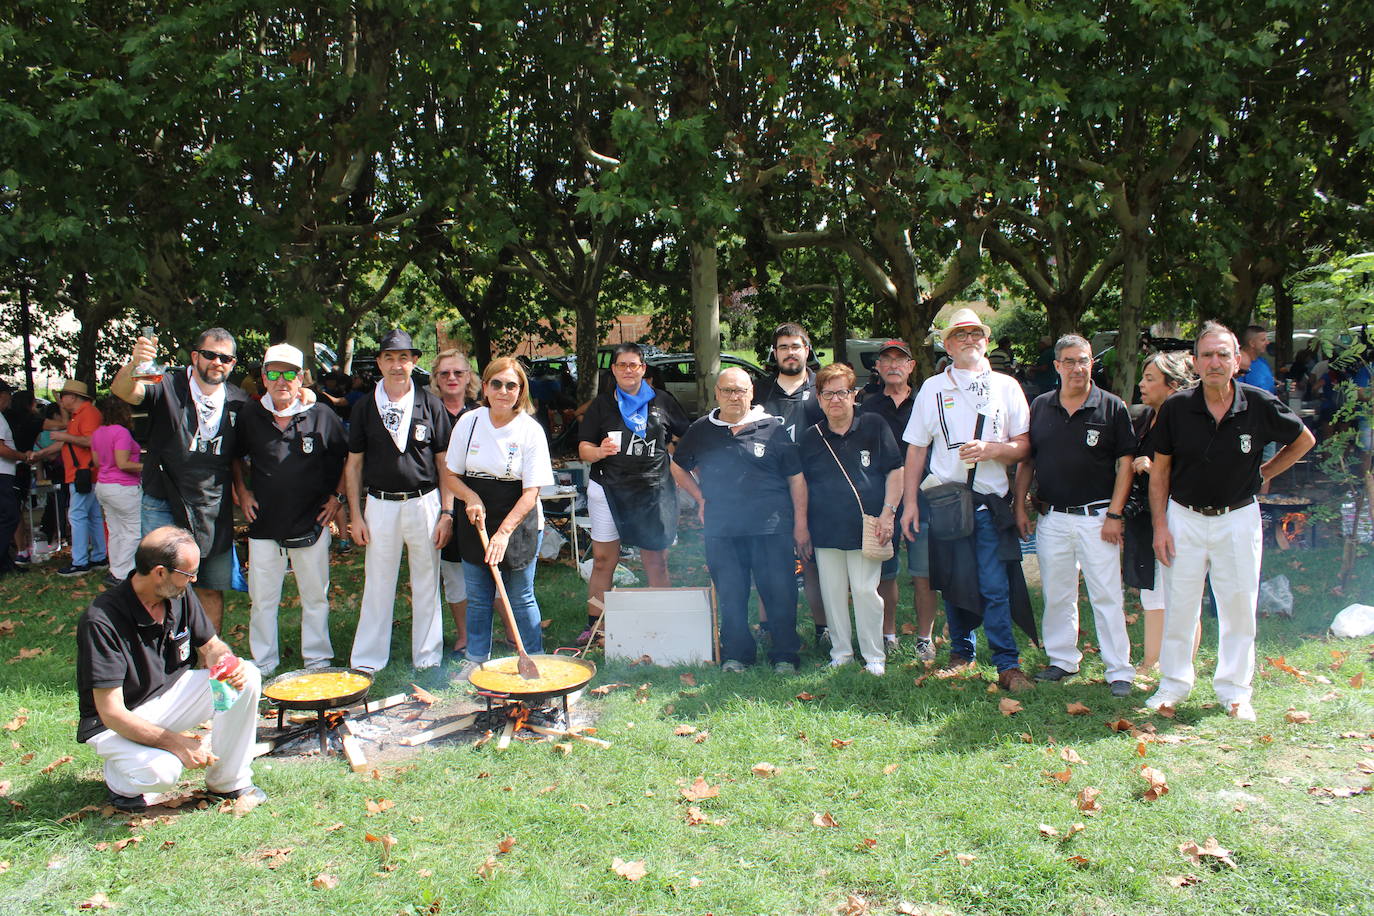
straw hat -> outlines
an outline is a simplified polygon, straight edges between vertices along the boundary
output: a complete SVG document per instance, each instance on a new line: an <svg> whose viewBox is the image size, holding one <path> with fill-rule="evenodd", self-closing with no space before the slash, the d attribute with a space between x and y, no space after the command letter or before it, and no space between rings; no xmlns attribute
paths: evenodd
<svg viewBox="0 0 1374 916"><path fill-rule="evenodd" d="M90 400L89 390L86 383L76 380L69 379L65 381L58 395L69 393L76 395L86 400Z"/></svg>
<svg viewBox="0 0 1374 916"><path fill-rule="evenodd" d="M947 341L952 333L960 329L977 327L982 329L985 336L991 337L991 328L982 322L976 313L970 308L961 308L952 315L942 333L942 340Z"/></svg>

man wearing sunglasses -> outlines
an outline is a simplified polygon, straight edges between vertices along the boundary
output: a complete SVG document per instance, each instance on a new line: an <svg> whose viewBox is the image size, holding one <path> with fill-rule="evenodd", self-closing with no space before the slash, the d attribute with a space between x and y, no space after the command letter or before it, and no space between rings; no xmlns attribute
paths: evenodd
<svg viewBox="0 0 1374 916"><path fill-rule="evenodd" d="M249 641L255 663L265 677L275 672L280 660L277 622L282 586L289 566L294 573L301 602L301 657L307 669L330 666L333 654L328 627L329 549L332 524L344 505L342 473L347 454L347 439L342 422L328 405L306 405L300 397L304 386L304 356L298 348L282 342L267 349L262 367L263 397L245 407L241 420L240 455L232 467L239 506L248 520L250 620ZM252 483L244 476L246 458Z"/></svg>
<svg viewBox="0 0 1374 916"><path fill-rule="evenodd" d="M238 452L238 420L249 397L227 379L236 359L236 342L224 328L210 328L196 338L186 372L169 371L155 384L134 377L134 367L156 359L156 338L137 337L130 358L111 383L111 392L133 405L145 404L150 420L146 457L142 469L141 533L172 524L191 530L201 553L201 566L195 590L212 625L218 630L222 624L223 590L230 588L232 567L233 504L230 499L231 461Z"/></svg>

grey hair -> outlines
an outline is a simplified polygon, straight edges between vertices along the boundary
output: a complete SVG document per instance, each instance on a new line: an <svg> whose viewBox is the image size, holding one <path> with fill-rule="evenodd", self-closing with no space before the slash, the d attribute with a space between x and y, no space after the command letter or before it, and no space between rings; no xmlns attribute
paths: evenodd
<svg viewBox="0 0 1374 916"><path fill-rule="evenodd" d="M1195 340L1194 355L1198 352L1201 340L1209 336L1222 336L1229 337L1233 344L1234 351L1232 355L1236 355L1240 349L1239 340L1231 329L1219 322L1212 320L1207 320L1202 325Z"/></svg>
<svg viewBox="0 0 1374 916"><path fill-rule="evenodd" d="M1073 347L1079 347L1087 349L1091 355L1091 343L1080 335L1071 333L1066 334L1059 338L1055 345L1054 349L1055 359L1059 358L1063 350Z"/></svg>
<svg viewBox="0 0 1374 916"><path fill-rule="evenodd" d="M1184 351L1156 352L1145 361L1145 368L1154 365L1163 376L1166 383L1175 390L1191 387L1197 380L1192 361L1192 355Z"/></svg>
<svg viewBox="0 0 1374 916"><path fill-rule="evenodd" d="M155 528L139 542L135 552L135 571L142 575L149 575L158 565L172 570L177 567L182 552L197 545L193 535L186 529L171 525Z"/></svg>

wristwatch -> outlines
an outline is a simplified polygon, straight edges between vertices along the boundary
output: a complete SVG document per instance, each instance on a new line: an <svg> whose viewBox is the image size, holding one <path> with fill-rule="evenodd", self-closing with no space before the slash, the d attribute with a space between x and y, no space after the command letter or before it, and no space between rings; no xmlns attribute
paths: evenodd
<svg viewBox="0 0 1374 916"><path fill-rule="evenodd" d="M333 497L341 504L346 504L346 497L344 493L340 492L333 493Z"/></svg>
<svg viewBox="0 0 1374 916"><path fill-rule="evenodd" d="M1124 519L1124 515L1108 511L1105 513L1105 517L1112 520L1123 521Z"/></svg>
<svg viewBox="0 0 1374 916"><path fill-rule="evenodd" d="M888 504L884 503L883 508L886 509L891 510L894 514L898 512L899 508L897 505Z"/></svg>
<svg viewBox="0 0 1374 916"><path fill-rule="evenodd" d="M450 509L442 509L438 512L440 516L447 516L451 518L455 516L454 510Z"/></svg>

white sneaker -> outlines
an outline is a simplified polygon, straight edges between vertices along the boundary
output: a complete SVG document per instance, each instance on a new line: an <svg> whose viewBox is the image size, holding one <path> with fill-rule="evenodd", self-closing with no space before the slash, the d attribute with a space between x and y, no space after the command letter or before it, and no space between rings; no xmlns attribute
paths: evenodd
<svg viewBox="0 0 1374 916"><path fill-rule="evenodd" d="M1251 703L1246 700L1231 703L1227 714L1240 721L1252 722L1256 722L1256 714Z"/></svg>
<svg viewBox="0 0 1374 916"><path fill-rule="evenodd" d="M850 658L837 659L832 657L828 663L828 668L840 668L849 664L854 660Z"/></svg>
<svg viewBox="0 0 1374 916"><path fill-rule="evenodd" d="M1158 692L1145 700L1145 706L1153 710L1157 710L1163 707L1176 707L1181 701Z"/></svg>
<svg viewBox="0 0 1374 916"><path fill-rule="evenodd" d="M864 670L868 673L875 676L883 676L885 673L885 664L881 662L873 661L865 663Z"/></svg>

